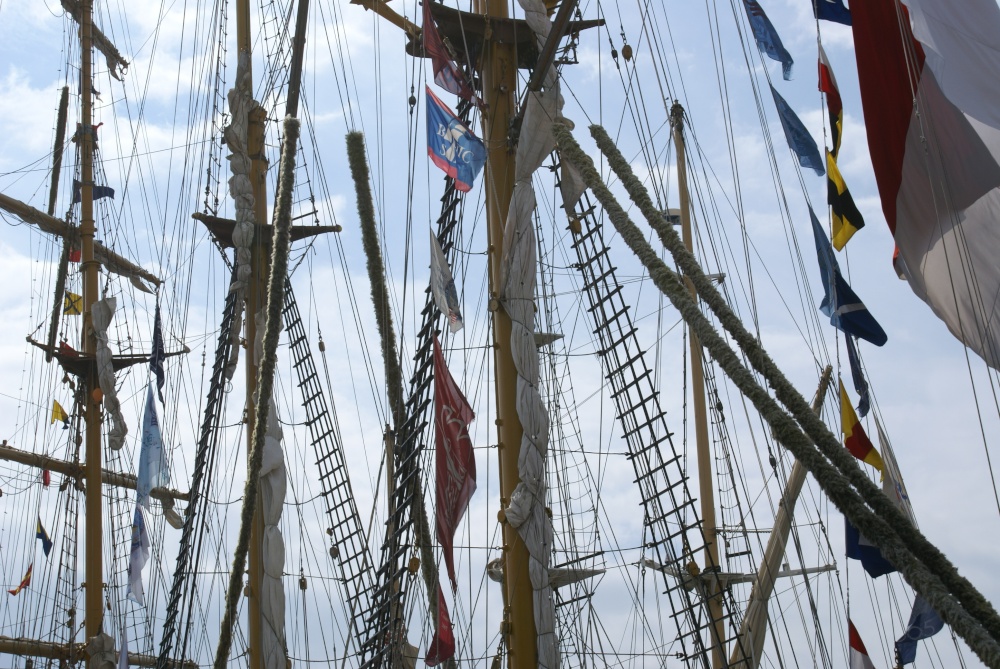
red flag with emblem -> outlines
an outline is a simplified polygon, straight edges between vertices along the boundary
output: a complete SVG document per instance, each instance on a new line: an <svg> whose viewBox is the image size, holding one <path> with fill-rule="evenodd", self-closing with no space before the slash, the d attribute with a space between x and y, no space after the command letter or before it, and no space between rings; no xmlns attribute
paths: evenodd
<svg viewBox="0 0 1000 669"><path fill-rule="evenodd" d="M435 336L434 345L435 423L436 431L436 467L437 537L441 545L449 577L453 586L457 588L454 565L453 542L455 531L476 489L476 472L474 452L468 432L468 425L476 416L447 368L440 345Z"/></svg>

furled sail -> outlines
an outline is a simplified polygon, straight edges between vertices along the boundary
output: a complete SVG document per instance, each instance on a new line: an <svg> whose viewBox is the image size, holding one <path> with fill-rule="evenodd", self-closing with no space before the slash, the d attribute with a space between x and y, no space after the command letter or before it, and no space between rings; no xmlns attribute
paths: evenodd
<svg viewBox="0 0 1000 669"><path fill-rule="evenodd" d="M900 8L895 0L882 0L851 4L861 90L870 150L883 208L899 252L897 267L915 291L947 325L950 331L994 368L1000 369L1000 329L995 323L1000 311L1000 268L995 261L1000 253L1000 110L995 103L1000 97L1000 7L992 0L957 0L944 4L920 0L904 0Z"/></svg>

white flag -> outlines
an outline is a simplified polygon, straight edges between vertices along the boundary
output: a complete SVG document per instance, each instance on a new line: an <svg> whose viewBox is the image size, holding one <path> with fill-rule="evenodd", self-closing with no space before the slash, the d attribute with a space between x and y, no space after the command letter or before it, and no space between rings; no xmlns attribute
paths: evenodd
<svg viewBox="0 0 1000 669"><path fill-rule="evenodd" d="M144 591L142 579L142 571L150 555L150 543L141 507L137 505L134 514L128 571L128 580L127 597L140 605L144 605Z"/></svg>
<svg viewBox="0 0 1000 669"><path fill-rule="evenodd" d="M154 397L152 381L148 386L146 404L143 419L142 439L136 485L137 493L137 502L146 509L150 509L150 489L165 485L169 482L169 473L165 461L165 456Z"/></svg>
<svg viewBox="0 0 1000 669"><path fill-rule="evenodd" d="M121 637L121 644L120 653L118 661L118 669L129 669L127 638L127 630L123 625Z"/></svg>
<svg viewBox="0 0 1000 669"><path fill-rule="evenodd" d="M464 327L464 321L460 310L456 287L452 274L436 236L431 232L430 236L431 262L431 271L430 286L435 303L441 312L447 316L451 332L456 332Z"/></svg>

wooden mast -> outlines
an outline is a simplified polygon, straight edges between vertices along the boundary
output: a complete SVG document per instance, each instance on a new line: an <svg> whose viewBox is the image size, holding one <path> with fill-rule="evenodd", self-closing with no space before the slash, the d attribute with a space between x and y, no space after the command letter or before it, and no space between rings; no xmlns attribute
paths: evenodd
<svg viewBox="0 0 1000 669"><path fill-rule="evenodd" d="M248 125L247 152L251 160L250 178L254 200L254 220L257 225L251 247L251 273L245 293L245 315L246 423L247 453L251 451L256 415L253 399L257 383L257 368L254 358L254 344L257 330L255 316L266 303L266 284L269 271L269 257L266 241L260 233L261 227L268 221L266 180L267 162L263 154L265 111L256 106L249 114ZM258 503L253 517L248 556L247 576L249 669L263 669L261 605L263 516L261 507ZM252 45L249 0L239 0L236 6L238 55L247 54L247 76L252 85Z"/></svg>
<svg viewBox="0 0 1000 669"><path fill-rule="evenodd" d="M722 605L722 590L720 581L711 577L712 572L717 574L720 569L714 495L714 483L711 447L709 441L702 353L702 346L694 332L689 332L692 389L699 482L700 505L705 546L705 574L702 581L710 619L711 630L709 639L712 650L712 666L717 669L725 664L725 632ZM693 252L693 239L691 225L689 194L687 184L685 142L683 131L683 108L675 102L670 112L674 141L676 145L682 238L687 250ZM684 279L693 298L698 299L695 287L689 278Z"/></svg>
<svg viewBox="0 0 1000 669"><path fill-rule="evenodd" d="M101 633L104 613L103 579L102 440L100 393L93 393L98 388L97 367L94 363L87 376L84 417L85 421L85 474L86 484L85 507L86 520L85 533L85 633L88 640ZM79 140L81 151L81 265L83 289L83 351L93 360L96 356L97 341L93 329L92 307L98 299L98 266L94 252L95 224L93 206L93 163L94 141L92 117L92 0L82 0L80 4L81 57L81 94L82 104Z"/></svg>
<svg viewBox="0 0 1000 669"><path fill-rule="evenodd" d="M493 320L495 384L501 505L500 518L502 523L505 602L503 629L506 633L509 669L534 669L537 665L537 645L531 584L529 577L527 548L514 527L506 521L503 509L510 503L511 495L519 482L518 461L523 432L516 406L516 390L517 376L512 357L511 342L512 322L500 303L500 274L505 224L513 192L515 171L514 148L509 141L508 129L515 114L516 79L518 64L513 44L486 38L483 45L481 72L483 93L486 109L483 114L484 140L487 151L484 185L486 200L490 302L489 307ZM509 18L508 0L477 0L478 11L491 19Z"/></svg>

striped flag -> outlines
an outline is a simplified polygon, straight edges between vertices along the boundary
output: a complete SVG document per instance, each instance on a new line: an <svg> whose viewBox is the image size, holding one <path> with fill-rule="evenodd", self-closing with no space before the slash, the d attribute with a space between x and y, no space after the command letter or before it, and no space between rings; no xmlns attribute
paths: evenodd
<svg viewBox="0 0 1000 669"><path fill-rule="evenodd" d="M1000 329L997 325L1000 266L997 262L1000 228L996 223L1000 209L1000 143L995 142L1000 123L1000 6L987 0L949 0L943 3L926 0L869 0L851 3L853 33L868 144L885 217L900 253L899 267L904 271L910 288L946 323L952 334L984 359L992 367L1000 370Z"/></svg>
<svg viewBox="0 0 1000 669"><path fill-rule="evenodd" d="M848 618L849 632L849 669L874 669L874 666L869 656L865 646L857 630L852 621Z"/></svg>
<svg viewBox="0 0 1000 669"><path fill-rule="evenodd" d="M33 567L33 562L28 568L20 584L14 589L7 590L11 596L17 596L22 590L30 586Z"/></svg>
<svg viewBox="0 0 1000 669"><path fill-rule="evenodd" d="M818 66L819 72L819 90L825 94L827 103L832 144L831 152L835 158L838 154L841 144L841 139L843 120L843 106L838 86L828 59L822 47L820 45Z"/></svg>

